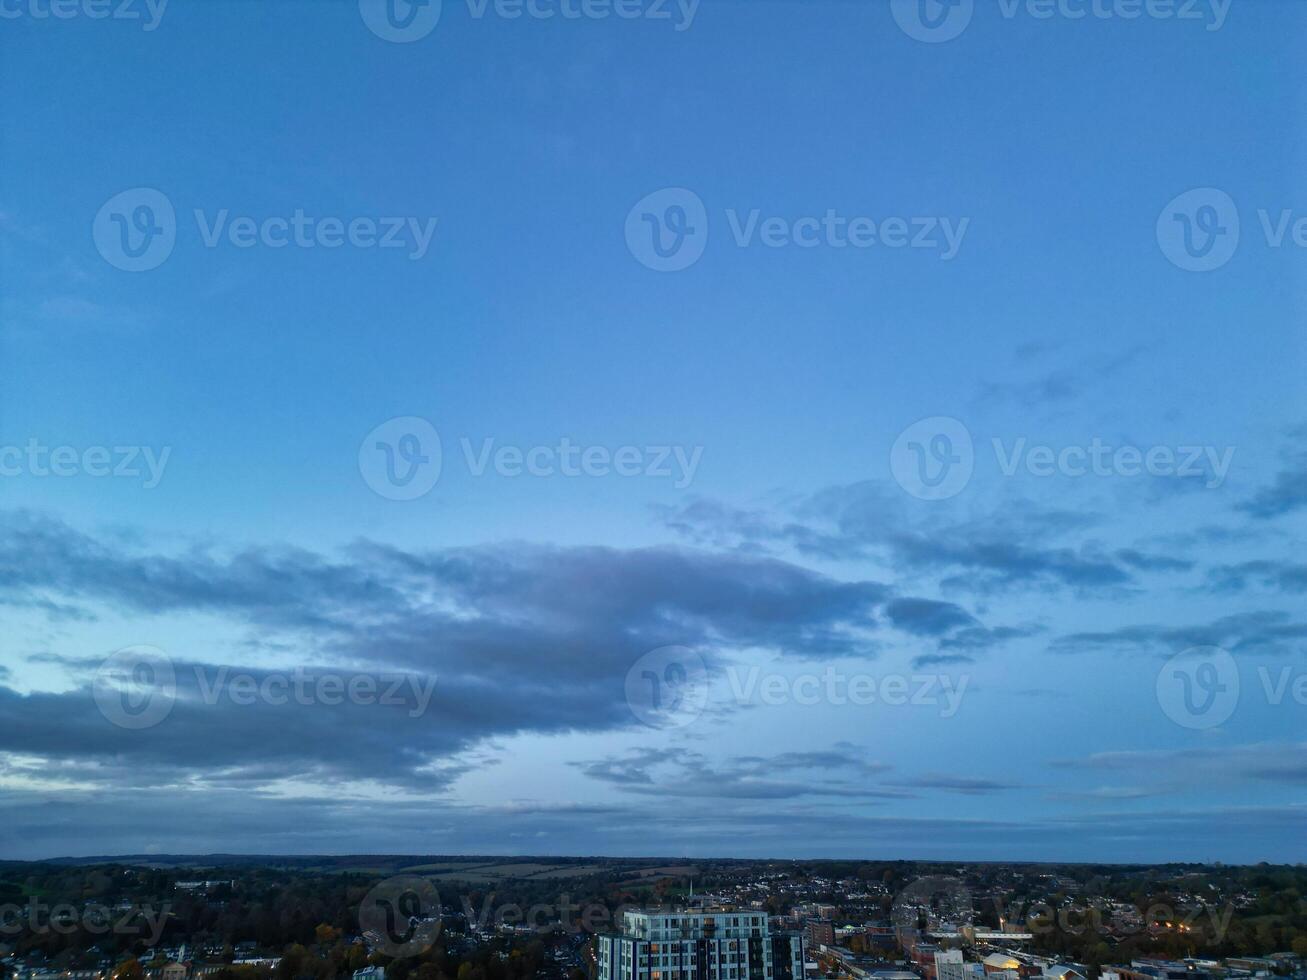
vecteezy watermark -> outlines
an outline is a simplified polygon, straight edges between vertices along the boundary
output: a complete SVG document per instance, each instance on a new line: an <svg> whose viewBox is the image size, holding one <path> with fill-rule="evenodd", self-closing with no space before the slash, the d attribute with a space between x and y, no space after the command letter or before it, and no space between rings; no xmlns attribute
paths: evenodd
<svg viewBox="0 0 1307 980"><path fill-rule="evenodd" d="M1210 272L1221 268L1233 258L1241 243L1241 215L1233 198L1223 190L1206 186L1188 191L1169 202L1158 217L1155 230L1158 244L1164 256L1177 267L1189 272ZM1307 250L1307 214L1301 214L1292 208L1257 208L1256 224L1266 248L1279 249L1289 246Z"/></svg>
<svg viewBox="0 0 1307 980"><path fill-rule="evenodd" d="M1081 444L1032 444L1025 436L1014 439L992 438L991 445L999 472L1006 478L1023 474L1037 478L1146 477L1200 480L1205 489L1221 488L1232 465L1237 447L1206 445L1112 445L1096 436ZM896 481L908 493L922 500L940 500L955 496L967 486L974 472L976 449L968 428L956 418L938 416L916 421L899 435L890 451L890 470Z"/></svg>
<svg viewBox="0 0 1307 980"><path fill-rule="evenodd" d="M1087 476L1106 477L1133 477L1142 475L1165 478L1202 479L1205 489L1216 489L1223 485L1236 451L1234 446L1219 447L1208 445L1156 445L1145 447L1130 445L1113 446L1094 436L1086 445L1053 446L1028 444L1022 436L1006 446L1003 439L993 438L992 444L1000 470L1004 476L1014 476L1023 468L1030 476L1043 477L1062 476L1076 478Z"/></svg>
<svg viewBox="0 0 1307 980"><path fill-rule="evenodd" d="M101 256L114 267L131 272L144 272L158 267L170 256L175 245L177 225L174 208L167 196L154 188L140 187L123 191L107 200L95 217L92 228L94 243Z"/></svg>
<svg viewBox="0 0 1307 980"><path fill-rule="evenodd" d="M157 647L138 645L119 650L106 659L97 670L92 687L93 697L102 715L113 724L123 729L138 730L154 727L170 714L177 697L176 673L171 659Z"/></svg>
<svg viewBox="0 0 1307 980"><path fill-rule="evenodd" d="M498 443L495 438L474 439L459 437L460 457L470 476L479 478L491 473L503 478L604 477L670 479L677 490L692 484L705 448L674 445L626 445L611 449L607 446L579 444L564 436L553 444L519 445ZM376 493L390 500L414 500L432 491L443 470L442 444L438 433L428 420L407 416L389 420L370 432L359 447L358 466L365 483Z"/></svg>
<svg viewBox="0 0 1307 980"><path fill-rule="evenodd" d="M1233 0L998 0L994 5L1003 19L1010 20L1023 16L1035 21L1067 20L1078 21L1087 19L1132 21L1141 19L1201 23L1207 32L1217 31L1224 25ZM891 14L901 30L911 38L928 43L941 43L955 39L964 32L971 22L976 6L974 0L891 0Z"/></svg>
<svg viewBox="0 0 1307 980"><path fill-rule="evenodd" d="M960 421L951 417L937 416L920 420L904 430L894 442L890 455L891 472L901 487L914 496L924 500L946 499L960 493L970 481L974 467L975 453L970 433Z"/></svg>
<svg viewBox="0 0 1307 980"><path fill-rule="evenodd" d="M581 20L600 21L612 18L626 20L668 21L676 32L684 32L692 26L697 15L700 0L466 0L468 9L474 19L482 19L489 13L506 20L515 20L524 17L535 20Z"/></svg>
<svg viewBox="0 0 1307 980"><path fill-rule="evenodd" d="M625 224L625 237L628 249L635 258L650 269L661 272L676 272L689 267L701 258L707 245L709 228L706 207L696 193L684 188L667 188L652 193L641 199L629 212Z"/></svg>
<svg viewBox="0 0 1307 980"><path fill-rule="evenodd" d="M504 20L573 21L638 20L671 22L678 33L692 27L701 0L466 0L467 11L475 21L491 16ZM359 0L360 13L366 26L381 39L396 43L409 43L421 40L430 34L439 22L442 10L441 0Z"/></svg>
<svg viewBox="0 0 1307 980"><path fill-rule="evenodd" d="M891 14L901 30L911 38L928 43L940 43L952 40L960 35L968 26L974 13L974 0L891 0Z"/></svg>
<svg viewBox="0 0 1307 980"><path fill-rule="evenodd" d="M1092 932L1100 935L1122 937L1144 933L1156 934L1170 932L1184 936L1189 941L1223 942L1235 909L1232 902L1218 908L1199 902L1182 907L1166 902L1154 902L1141 906L1122 901L1104 901L1100 904L1077 902L1055 906L1049 902L1016 900L1009 904L995 896L998 915L1009 931L1021 931L1034 935L1062 934L1080 936Z"/></svg>
<svg viewBox="0 0 1307 980"><path fill-rule="evenodd" d="M1156 682L1157 700L1163 711L1170 719L1183 727L1193 729L1209 729L1224 723L1233 715L1240 698L1240 679L1237 665L1228 651L1215 647L1194 647L1181 652L1166 662L1158 674Z"/></svg>
<svg viewBox="0 0 1307 980"><path fill-rule="evenodd" d="M404 249L408 260L417 261L428 255L439 221L437 217L390 216L318 217L297 208L289 214L257 217L232 213L227 207L212 211L192 210L200 244L209 249L228 247L245 250L261 247L275 250L289 247L303 249ZM125 271L140 272L156 269L172 254L177 240L178 222L171 200L158 189L141 187L124 191L107 200L93 221L93 238L97 249L107 263Z"/></svg>
<svg viewBox="0 0 1307 980"><path fill-rule="evenodd" d="M635 717L651 728L679 728L687 726L699 718L707 706L709 695L709 678L705 662L699 654L685 646L671 645L652 650L638 658L627 672L624 685L626 701Z"/></svg>
<svg viewBox="0 0 1307 980"><path fill-rule="evenodd" d="M482 895L479 909L474 906L470 895L461 895L461 904L464 916L472 932L481 936L488 936L496 932L548 934L559 931L575 935L583 932L594 935L622 922L624 911L646 908L642 905L620 905L614 910L599 902L579 903L573 902L568 893L561 894L557 902L539 902L526 906L512 902L495 904L495 892Z"/></svg>
<svg viewBox="0 0 1307 980"><path fill-rule="evenodd" d="M758 666L743 669L732 665L725 671L731 696L737 703L770 706L793 704L803 706L827 705L939 707L940 718L951 718L959 711L971 676L963 674L955 678L945 674L917 673L910 675L891 673L878 676L863 672L846 672L830 664L819 673L803 673L796 676L776 673L764 674Z"/></svg>
<svg viewBox="0 0 1307 980"><path fill-rule="evenodd" d="M1181 652L1166 662L1159 672L1156 681L1157 699L1164 713L1177 724L1190 729L1208 729L1221 725L1233 715L1245 693L1238 664L1229 651L1216 647L1194 647ZM1281 707L1287 699L1301 707L1307 707L1307 671L1284 665L1274 672L1267 665L1258 665L1256 672L1258 685L1250 690L1259 691L1268 706Z"/></svg>
<svg viewBox="0 0 1307 980"><path fill-rule="evenodd" d="M1218 189L1207 187L1190 190L1172 199L1158 217L1155 230L1158 245L1166 258L1179 268L1193 272L1209 272L1224 266L1234 254L1240 240L1240 221L1238 209L1230 195Z"/></svg>
<svg viewBox="0 0 1307 980"><path fill-rule="evenodd" d="M1226 20L1233 0L997 0L998 9L1005 19L1013 19L1022 14L1034 20L1082 20L1086 19L1134 21L1139 19L1201 23L1207 32L1220 31Z"/></svg>
<svg viewBox="0 0 1307 980"><path fill-rule="evenodd" d="M438 890L429 878L418 876L395 876L381 881L368 892L359 907L359 925L364 937L371 940L383 953L397 959L417 956L431 948L440 932L442 908Z"/></svg>
<svg viewBox="0 0 1307 980"><path fill-rule="evenodd" d="M391 419L372 430L361 443L358 454L358 467L365 483L377 494L390 500L405 501L418 499L431 491L439 479L442 468L442 446L438 432L428 420L417 417L407 416Z"/></svg>
<svg viewBox="0 0 1307 980"><path fill-rule="evenodd" d="M171 903L163 903L159 908L146 904L123 910L92 902L79 907L69 904L48 905L37 898L32 898L22 905L11 903L0 904L0 935L11 937L25 934L42 935L46 934L71 935L78 933L142 938L146 945L153 947L158 944L172 910Z"/></svg>
<svg viewBox="0 0 1307 980"><path fill-rule="evenodd" d="M148 490L156 488L162 480L173 450L169 445L158 449L147 446L93 446L81 449L66 445L51 447L32 437L24 446L0 445L0 478L30 477L35 478L70 478L84 475L93 478L115 478L143 480L142 487Z"/></svg>
<svg viewBox="0 0 1307 980"><path fill-rule="evenodd" d="M1288 694L1297 705L1307 707L1307 672L1300 669L1296 671L1290 667L1281 667L1274 679L1269 668L1263 665L1258 667L1257 674L1268 703L1273 706L1280 706Z"/></svg>
<svg viewBox="0 0 1307 980"><path fill-rule="evenodd" d="M94 20L141 21L143 31L152 33L159 25L170 0L0 0L0 19L65 20L80 18Z"/></svg>
<svg viewBox="0 0 1307 980"><path fill-rule="evenodd" d="M695 722L712 703L771 707L786 706L904 706L937 708L941 719L956 716L970 682L970 675L952 676L930 673L872 675L864 672L849 672L830 664L819 672L785 673L764 670L759 666L730 665L724 670L725 684L717 686L715 696L705 662L699 654L685 646L667 646L648 652L631 665L625 677L625 698L636 719L653 728L683 728Z"/></svg>
<svg viewBox="0 0 1307 980"><path fill-rule="evenodd" d="M829 208L820 216L788 217L764 214L760 208L741 212L729 207L723 212L731 240L738 249L758 245L772 249L792 248L803 249L823 248L864 250L874 248L926 250L937 254L945 262L957 257L971 221L943 216L881 217L842 214ZM639 263L658 272L678 272L696 263L703 256L709 238L709 219L706 205L696 193L685 188L675 187L652 192L636 203L627 214L623 231L628 249Z"/></svg>
<svg viewBox="0 0 1307 980"><path fill-rule="evenodd" d="M894 927L909 930L944 922L956 925L971 923L974 913L974 905L971 892L962 879L951 876L925 876L914 880L897 893L892 902L890 918Z"/></svg>
<svg viewBox="0 0 1307 980"><path fill-rule="evenodd" d="M404 708L410 718L420 717L429 707L437 681L436 676L399 673L344 673L297 667L287 671L246 672L223 666L212 667L191 664L194 683L187 696L193 702L211 706L226 701L241 708L257 705L338 706L344 704ZM93 694L101 713L113 724L133 731L156 726L167 718L179 697L176 666L161 649L136 645L117 652L103 662L94 679Z"/></svg>
<svg viewBox="0 0 1307 980"><path fill-rule="evenodd" d="M395 43L409 43L419 41L431 33L439 22L442 10L442 0L359 0L359 12L365 24L378 38Z"/></svg>

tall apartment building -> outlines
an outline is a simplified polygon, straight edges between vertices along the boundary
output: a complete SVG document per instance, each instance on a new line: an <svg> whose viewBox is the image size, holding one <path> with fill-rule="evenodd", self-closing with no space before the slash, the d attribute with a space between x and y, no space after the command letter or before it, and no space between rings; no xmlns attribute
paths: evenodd
<svg viewBox="0 0 1307 980"><path fill-rule="evenodd" d="M941 949L934 952L935 980L970 980L970 972L964 962L964 957L961 949L953 949L945 950Z"/></svg>
<svg viewBox="0 0 1307 980"><path fill-rule="evenodd" d="M598 980L804 980L804 938L798 933L772 933L765 912L697 910L693 911L624 911L621 934L602 934L597 937Z"/></svg>
<svg viewBox="0 0 1307 980"><path fill-rule="evenodd" d="M821 945L834 946L836 937L833 923L828 920L817 919L819 920L809 920L805 925L805 932L807 943L813 947Z"/></svg>

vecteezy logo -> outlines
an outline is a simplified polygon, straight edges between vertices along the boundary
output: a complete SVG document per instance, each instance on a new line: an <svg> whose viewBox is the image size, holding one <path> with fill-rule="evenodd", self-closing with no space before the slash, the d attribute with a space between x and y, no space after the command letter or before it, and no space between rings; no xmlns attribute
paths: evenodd
<svg viewBox="0 0 1307 980"><path fill-rule="evenodd" d="M1218 647L1194 647L1177 654L1162 667L1156 682L1157 699L1165 714L1182 727L1193 729L1209 729L1224 723L1235 712L1240 696L1240 679L1237 665L1230 653Z"/></svg>
<svg viewBox="0 0 1307 980"><path fill-rule="evenodd" d="M892 15L899 26L910 38L929 43L937 43L949 41L960 35L970 23L974 10L974 0L891 0Z"/></svg>
<svg viewBox="0 0 1307 980"><path fill-rule="evenodd" d="M1240 235L1240 222L1238 210L1232 198L1223 191L1211 187L1193 189L1174 198L1161 212L1156 225L1156 235L1159 246L1166 258L1179 268L1193 272L1209 272L1224 266L1236 252Z"/></svg>
<svg viewBox="0 0 1307 980"><path fill-rule="evenodd" d="M359 906L360 930L386 954L396 959L420 955L433 945L441 929L441 901L434 884L427 878L416 876L397 876L383 880L370 891Z"/></svg>
<svg viewBox="0 0 1307 980"><path fill-rule="evenodd" d="M927 929L938 923L968 924L973 920L974 908L971 893L960 878L946 876L925 876L914 880L894 897L890 915L892 924L899 929Z"/></svg>
<svg viewBox="0 0 1307 980"><path fill-rule="evenodd" d="M890 456L891 472L901 487L911 495L924 500L937 500L949 498L961 492L969 482L974 468L974 448L970 433L960 421L949 417L932 417L915 422L900 434L893 445Z"/></svg>
<svg viewBox="0 0 1307 980"><path fill-rule="evenodd" d="M708 696L708 674L702 656L684 646L666 646L650 651L639 658L627 672L625 683L625 697L634 715L643 723L653 728L671 728L687 726L697 719L706 707Z"/></svg>
<svg viewBox="0 0 1307 980"><path fill-rule="evenodd" d="M124 729L139 730L156 726L168 716L176 700L177 690L175 670L170 658L160 649L149 646L133 646L117 651L105 660L97 670L92 687L93 697L102 715L113 724Z"/></svg>
<svg viewBox="0 0 1307 980"><path fill-rule="evenodd" d="M429 493L435 486L441 473L442 455L440 438L434 426L425 419L417 417L401 417L392 419L372 430L360 445L358 456L359 470L365 482L374 492L390 500L405 501L417 499Z"/></svg>
<svg viewBox="0 0 1307 980"><path fill-rule="evenodd" d="M169 199L161 192L152 188L140 187L121 192L110 199L101 207L93 222L93 238L100 255L114 267L131 272L142 272L156 268L168 258L174 248L176 237L176 221L174 209Z"/></svg>
<svg viewBox="0 0 1307 980"><path fill-rule="evenodd" d="M442 7L441 0L359 0L359 10L364 22L373 33L384 40L397 43L409 43L423 39L433 31L439 22Z"/></svg>
<svg viewBox="0 0 1307 980"><path fill-rule="evenodd" d="M708 240L708 217L703 201L693 192L684 188L667 188L647 195L628 212L625 227L626 243L632 255L644 266L659 272L673 272L685 269L697 262L703 255Z"/></svg>

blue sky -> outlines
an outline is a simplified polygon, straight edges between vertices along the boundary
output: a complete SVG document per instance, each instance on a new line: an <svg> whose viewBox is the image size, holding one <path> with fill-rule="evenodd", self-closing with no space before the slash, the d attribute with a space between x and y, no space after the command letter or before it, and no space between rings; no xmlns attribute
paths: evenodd
<svg viewBox="0 0 1307 980"><path fill-rule="evenodd" d="M1303 251L1290 229L1306 213L1301 84L1283 69L1301 49L1307 10L1262 0L1180 5L962 3L952 40L912 37L913 3L704 1L693 8L632 4L632 19L519 16L448 0L429 35L396 43L370 29L368 3L183 2L97 19L88 0L53 18L45 0L5 0L0 212L0 511L0 666L0 849L6 856L227 850L1301 861L1306 774L1302 538L1307 497ZM435 683L425 706L235 704L221 668L264 677L304 670ZM141 644L160 649L180 680L167 717L146 730L116 727L92 696L106 656ZM753 668L785 690L826 671L937 692L928 704L761 703L738 692ZM295 217L396 225L401 245L279 246L275 229L240 248L233 221L267 229ZM415 500L386 479L379 443L415 433L420 418L440 434L440 479ZM167 199L172 249L147 271L124 271L114 220L131 223L144 187ZM684 710L652 719L626 681L667 645L698 687ZM1196 476L1076 471L1074 451L1096 444L1200 457ZM672 228L672 205L689 205L699 257L677 272L652 269L639 229ZM1189 272L1167 235L1177 209L1236 246L1215 268ZM940 431L975 464L932 500L910 476ZM1227 717L1194 713L1180 686L1217 680L1241 686ZM812 230L813 247L736 239L754 221ZM30 443L77 450L73 476L48 476L25 452ZM820 230L824 217L874 222L876 243L854 248ZM537 454L552 476L475 461L503 447ZM84 453L95 446L141 476L90 476ZM561 440L611 463L562 476ZM1025 465L1031 446L1074 453L1043 477ZM923 245L891 245L895 218ZM610 472L624 446L635 476Z"/></svg>

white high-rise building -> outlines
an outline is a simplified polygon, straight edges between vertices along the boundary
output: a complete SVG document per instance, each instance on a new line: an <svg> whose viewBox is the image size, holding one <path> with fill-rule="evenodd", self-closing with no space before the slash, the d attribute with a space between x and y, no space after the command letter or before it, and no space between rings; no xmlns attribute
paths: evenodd
<svg viewBox="0 0 1307 980"><path fill-rule="evenodd" d="M934 957L936 980L970 980L970 972L964 962L963 952L959 949L935 950Z"/></svg>
<svg viewBox="0 0 1307 980"><path fill-rule="evenodd" d="M597 936L598 980L803 980L804 946L800 933L771 933L766 912L696 910L692 911L625 911L621 933Z"/></svg>

